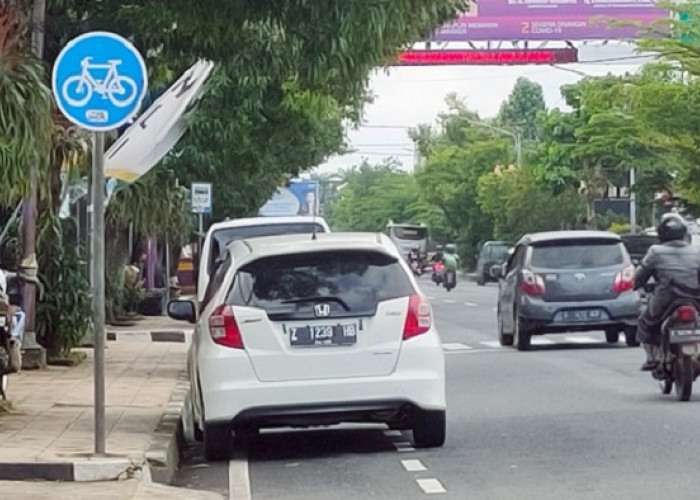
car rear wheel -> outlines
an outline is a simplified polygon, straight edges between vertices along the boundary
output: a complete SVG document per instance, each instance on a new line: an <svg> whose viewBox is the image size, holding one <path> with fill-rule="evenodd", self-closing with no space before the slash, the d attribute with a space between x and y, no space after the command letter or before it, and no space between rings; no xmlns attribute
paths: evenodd
<svg viewBox="0 0 700 500"><path fill-rule="evenodd" d="M204 450L205 459L212 461L225 460L229 458L233 440L230 428L228 424L216 423L205 423L203 432Z"/></svg>
<svg viewBox="0 0 700 500"><path fill-rule="evenodd" d="M504 332L503 321L502 316L499 309L497 314L498 328L498 337L500 345L505 346L512 346L514 342L514 338L513 334L507 334Z"/></svg>
<svg viewBox="0 0 700 500"><path fill-rule="evenodd" d="M526 351L530 350L531 346L531 334L528 332L523 330L522 320L518 314L516 313L514 320L514 325L515 329L514 336L514 342L518 351Z"/></svg>
<svg viewBox="0 0 700 500"><path fill-rule="evenodd" d="M615 329L608 329L605 331L605 335L607 343L614 344L618 343L619 339L619 334L620 334L619 330Z"/></svg>
<svg viewBox="0 0 700 500"><path fill-rule="evenodd" d="M442 410L435 411L429 410L415 409L413 415L413 436L414 444L417 448L438 447L443 446L446 436L446 412Z"/></svg>
<svg viewBox="0 0 700 500"><path fill-rule="evenodd" d="M639 347L640 343L637 338L637 328L634 326L627 326L624 330L626 341L626 345L630 347Z"/></svg>

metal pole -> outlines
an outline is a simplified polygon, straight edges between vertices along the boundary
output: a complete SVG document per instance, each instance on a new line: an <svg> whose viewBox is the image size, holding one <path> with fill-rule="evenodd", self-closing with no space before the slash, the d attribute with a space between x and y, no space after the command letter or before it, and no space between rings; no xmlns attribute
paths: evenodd
<svg viewBox="0 0 700 500"><path fill-rule="evenodd" d="M635 168L630 168L630 193L629 197L630 201L630 207L629 211L630 215L630 219L631 233L636 234L637 223L636 208L636 199L635 186L636 182L635 175Z"/></svg>
<svg viewBox="0 0 700 500"><path fill-rule="evenodd" d="M96 455L104 455L106 446L105 423L105 280L104 266L105 262L104 239L104 189L105 185L104 168L104 132L95 132L93 146L92 197L93 201L92 222L93 233L92 242L92 276L94 352L94 451Z"/></svg>
<svg viewBox="0 0 700 500"><path fill-rule="evenodd" d="M22 204L21 240L22 254L20 269L27 276L36 277L38 273L38 265L36 257L36 237L37 203L38 192L37 187L37 165L33 163L30 167L31 190L29 194ZM22 307L26 316L25 331L22 342L23 354L22 364L24 368L40 368L46 365L46 353L43 347L37 343L36 338L35 320L36 308L36 284L32 281L24 281L22 288ZM33 52L39 59L43 61L44 45L44 31L46 4L46 0L34 0L33 4L32 21L33 26L32 37Z"/></svg>
<svg viewBox="0 0 700 500"><path fill-rule="evenodd" d="M203 236L204 221L203 217L203 213L199 213L198 216L199 221L198 222L198 252L201 257L202 252Z"/></svg>
<svg viewBox="0 0 700 500"><path fill-rule="evenodd" d="M517 167L520 168L522 167L522 137L520 132L519 129L516 133L515 137L516 147L517 163Z"/></svg>

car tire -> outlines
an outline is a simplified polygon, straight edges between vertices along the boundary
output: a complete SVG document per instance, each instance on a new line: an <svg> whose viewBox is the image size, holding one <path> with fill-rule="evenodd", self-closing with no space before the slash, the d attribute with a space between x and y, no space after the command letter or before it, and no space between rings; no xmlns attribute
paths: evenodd
<svg viewBox="0 0 700 500"><path fill-rule="evenodd" d="M628 326L623 329L624 330L626 341L626 345L630 347L637 347L641 344L637 338L637 328Z"/></svg>
<svg viewBox="0 0 700 500"><path fill-rule="evenodd" d="M608 329L606 330L605 331L605 335L607 343L612 344L617 344L619 341L620 331L616 329Z"/></svg>
<svg viewBox="0 0 700 500"><path fill-rule="evenodd" d="M522 320L518 314L516 313L514 321L515 328L514 337L514 342L518 351L526 351L530 350L531 346L531 336L530 332L524 331L522 327Z"/></svg>
<svg viewBox="0 0 700 500"><path fill-rule="evenodd" d="M478 286L485 286L485 281L483 277L478 277L476 281Z"/></svg>
<svg viewBox="0 0 700 500"><path fill-rule="evenodd" d="M204 451L205 458L209 461L217 461L229 459L233 441L230 426L224 423L205 423L203 435Z"/></svg>
<svg viewBox="0 0 700 500"><path fill-rule="evenodd" d="M497 313L498 333L498 339L501 346L512 346L514 342L514 334L507 334L504 332L502 316L499 309Z"/></svg>
<svg viewBox="0 0 700 500"><path fill-rule="evenodd" d="M414 445L419 448L442 447L446 438L446 412L443 410L428 410L416 409L413 413L413 437Z"/></svg>

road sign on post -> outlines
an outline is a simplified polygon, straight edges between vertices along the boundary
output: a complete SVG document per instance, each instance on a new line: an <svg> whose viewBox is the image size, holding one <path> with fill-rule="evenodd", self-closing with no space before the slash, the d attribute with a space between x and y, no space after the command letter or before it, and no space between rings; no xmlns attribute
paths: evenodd
<svg viewBox="0 0 700 500"><path fill-rule="evenodd" d="M105 298L104 265L104 223L105 189L104 160L104 132L115 129L130 121L138 111L147 88L147 73L143 58L129 41L116 34L107 32L89 32L71 40L61 51L54 66L52 77L53 94L60 110L70 121L83 128L94 132L92 175L92 219L91 262L92 303L94 350L94 451L96 455L104 455L106 451L105 414Z"/></svg>
<svg viewBox="0 0 700 500"><path fill-rule="evenodd" d="M192 212L200 214L210 214L212 210L212 184L204 182L197 182L191 184L191 200Z"/></svg>

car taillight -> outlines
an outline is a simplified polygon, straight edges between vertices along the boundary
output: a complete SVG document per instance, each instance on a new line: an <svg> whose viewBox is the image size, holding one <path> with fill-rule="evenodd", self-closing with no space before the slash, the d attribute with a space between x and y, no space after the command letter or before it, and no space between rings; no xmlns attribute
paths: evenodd
<svg viewBox="0 0 700 500"><path fill-rule="evenodd" d="M409 300L408 310L405 322L403 336L403 341L425 333L431 329L432 322L430 306L426 299L418 295L412 295Z"/></svg>
<svg viewBox="0 0 700 500"><path fill-rule="evenodd" d="M541 276L537 275L531 271L526 269L522 271L522 276L521 287L523 291L527 294L531 296L545 296L545 286L544 281Z"/></svg>
<svg viewBox="0 0 700 500"><path fill-rule="evenodd" d="M209 331L213 341L218 344L223 346L240 349L244 349L241 333L236 321L231 307L225 304L223 304L215 308L209 319Z"/></svg>
<svg viewBox="0 0 700 500"><path fill-rule="evenodd" d="M698 312L695 307L688 305L684 305L677 308L675 316L676 321L684 323L691 323L696 321Z"/></svg>
<svg viewBox="0 0 700 500"><path fill-rule="evenodd" d="M634 289L634 276L635 270L634 266L628 266L616 275L613 285L613 292L619 293L630 290Z"/></svg>

